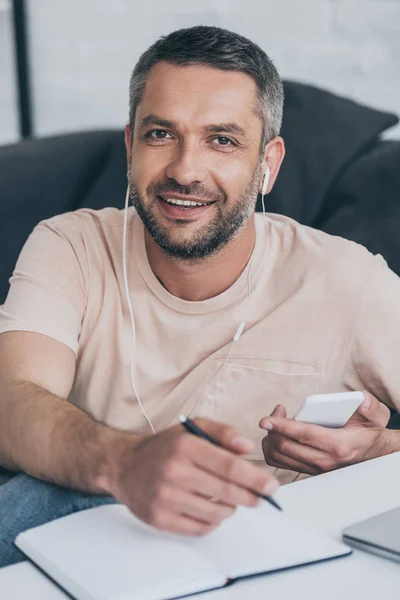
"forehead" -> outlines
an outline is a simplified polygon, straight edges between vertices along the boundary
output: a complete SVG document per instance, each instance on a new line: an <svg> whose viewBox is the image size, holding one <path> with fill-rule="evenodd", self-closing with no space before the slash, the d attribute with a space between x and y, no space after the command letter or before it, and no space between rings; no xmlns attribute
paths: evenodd
<svg viewBox="0 0 400 600"><path fill-rule="evenodd" d="M257 111L256 83L249 75L241 72L220 70L201 65L179 66L160 61L149 72L141 101L138 107L136 118L141 117L147 113L151 112L177 123L188 123L202 125L213 123L230 121L255 130L258 135L261 124Z"/></svg>

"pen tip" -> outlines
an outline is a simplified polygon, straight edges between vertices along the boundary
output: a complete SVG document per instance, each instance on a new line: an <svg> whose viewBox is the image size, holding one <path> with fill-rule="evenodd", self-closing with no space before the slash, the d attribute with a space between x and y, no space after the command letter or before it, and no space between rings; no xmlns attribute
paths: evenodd
<svg viewBox="0 0 400 600"><path fill-rule="evenodd" d="M179 419L181 423L187 422L185 421L187 420L185 416L181 415L180 415Z"/></svg>

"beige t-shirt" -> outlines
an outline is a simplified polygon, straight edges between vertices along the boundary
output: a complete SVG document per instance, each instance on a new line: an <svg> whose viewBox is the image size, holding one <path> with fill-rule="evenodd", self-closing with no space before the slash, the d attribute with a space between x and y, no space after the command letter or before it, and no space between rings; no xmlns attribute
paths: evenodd
<svg viewBox="0 0 400 600"><path fill-rule="evenodd" d="M400 410L400 281L380 256L375 257L360 245L301 225L286 217L271 214L255 216L256 240L250 272L250 297L247 288L247 269L227 291L206 301L191 302L172 296L154 276L147 259L142 222L133 209L129 209L128 232L128 274L136 328L135 382L142 403L157 431L176 423L180 414L206 416L232 425L256 442L256 450L248 459L263 462L261 442L264 433L258 426L259 420L270 413L277 403L284 404L291 418L308 394L366 388L384 402ZM129 370L132 348L132 334L123 281L122 260L123 210L108 208L97 211L85 209L55 217L39 224L28 239L19 257L5 304L0 309L0 333L13 330L38 332L58 340L72 349L77 355L76 375L69 400L97 420L118 428L135 432L151 432L132 391ZM238 342L231 342L241 321L247 324ZM278 474L282 482L290 481L295 475L289 471ZM221 370L229 351L229 360Z"/></svg>

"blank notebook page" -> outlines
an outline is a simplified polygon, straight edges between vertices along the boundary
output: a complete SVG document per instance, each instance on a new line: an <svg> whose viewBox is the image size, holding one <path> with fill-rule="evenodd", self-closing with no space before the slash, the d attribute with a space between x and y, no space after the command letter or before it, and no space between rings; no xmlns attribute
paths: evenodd
<svg viewBox="0 0 400 600"><path fill-rule="evenodd" d="M17 545L44 570L78 600L158 600L224 585L227 577L217 572L217 568L206 556L198 555L196 550L189 548L173 536L163 535L135 518L125 506L109 505L77 513L25 532L17 537Z"/></svg>
<svg viewBox="0 0 400 600"><path fill-rule="evenodd" d="M345 545L321 536L306 528L269 504L265 502L256 508L238 507L233 517L224 521L218 528L203 538L192 538L186 542L217 565L221 571L231 578L254 574L306 563L351 553L350 549Z"/></svg>

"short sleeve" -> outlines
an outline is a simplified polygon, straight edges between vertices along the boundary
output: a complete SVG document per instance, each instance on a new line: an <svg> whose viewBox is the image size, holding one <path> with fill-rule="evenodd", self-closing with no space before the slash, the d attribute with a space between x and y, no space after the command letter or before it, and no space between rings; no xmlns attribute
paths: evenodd
<svg viewBox="0 0 400 600"><path fill-rule="evenodd" d="M0 333L11 331L28 331L43 334L61 342L77 353L82 322L86 304L86 288L83 264L83 244L79 242L79 237L72 222L64 226L62 231L57 225L57 217L39 224L30 235L21 252L11 279L9 292L4 305L0 307Z"/></svg>
<svg viewBox="0 0 400 600"><path fill-rule="evenodd" d="M347 388L357 390L366 389L385 404L400 411L400 279L387 265L381 256L375 257L370 279L360 303L360 309L351 340L348 358L344 375L344 383Z"/></svg>

